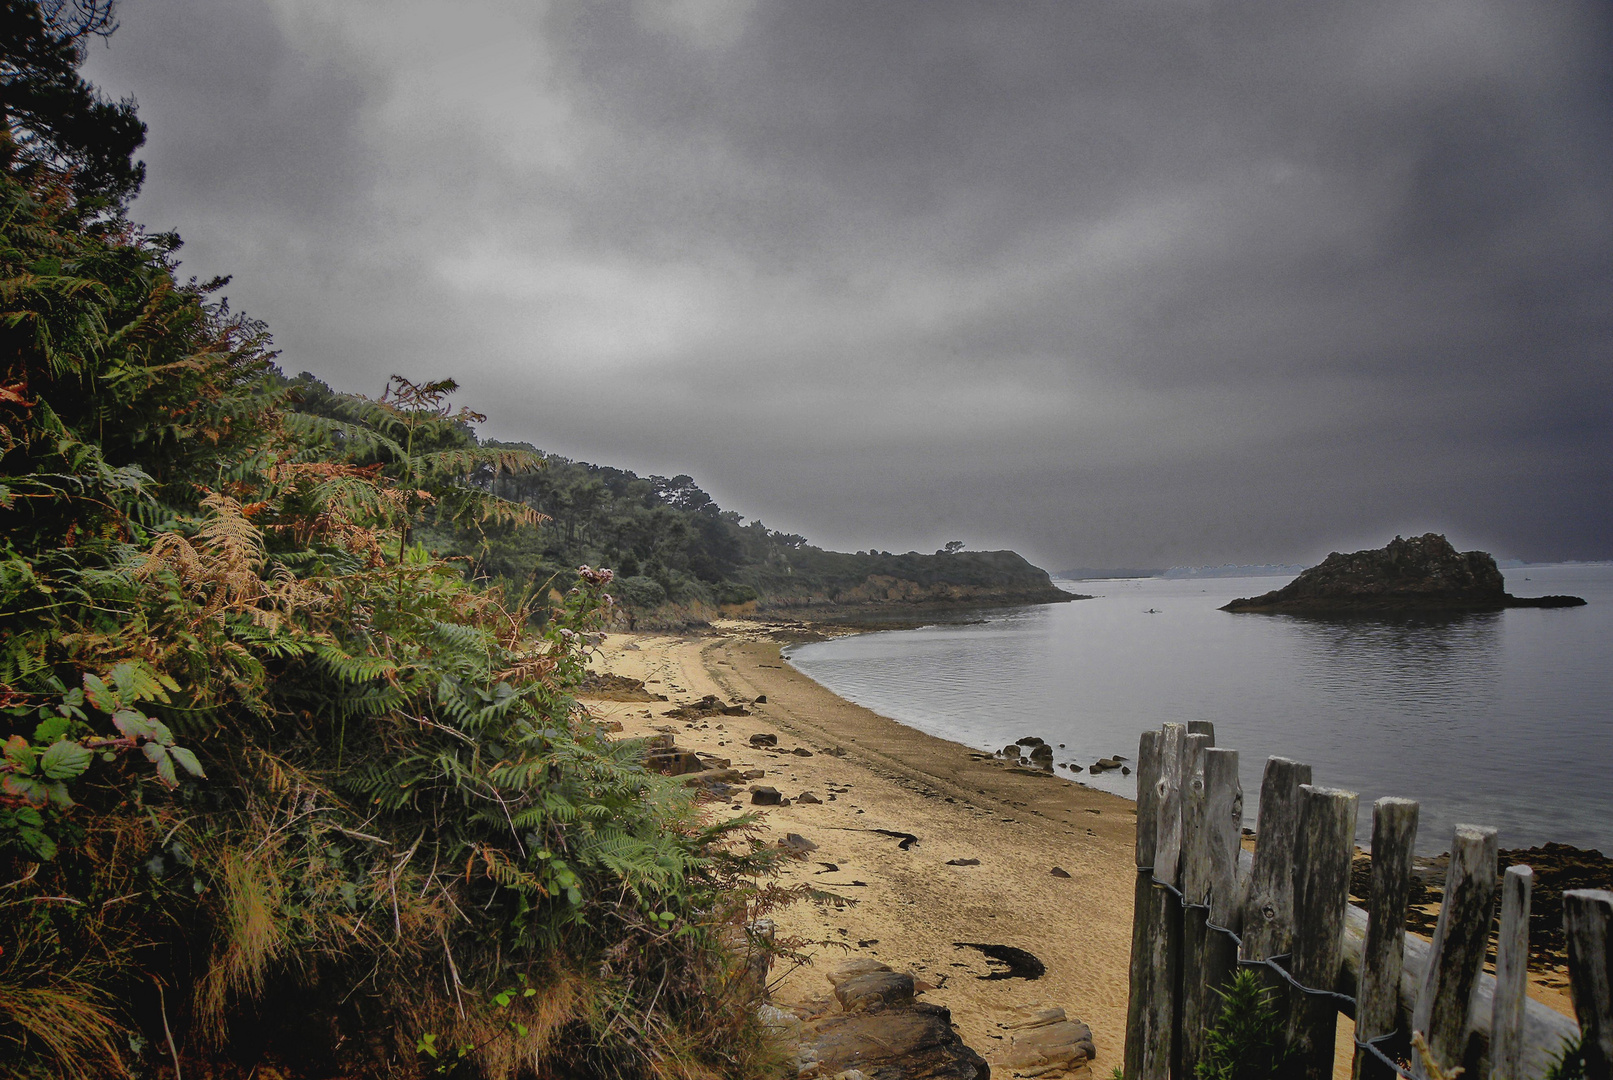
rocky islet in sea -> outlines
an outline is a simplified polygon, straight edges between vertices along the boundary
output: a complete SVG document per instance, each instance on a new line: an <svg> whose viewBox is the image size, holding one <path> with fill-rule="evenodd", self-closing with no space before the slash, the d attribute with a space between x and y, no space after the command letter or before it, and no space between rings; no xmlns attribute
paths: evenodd
<svg viewBox="0 0 1613 1080"><path fill-rule="evenodd" d="M1458 552L1442 534L1429 533L1408 539L1397 536L1385 548L1331 554L1322 563L1303 572L1289 585L1257 597L1235 599L1221 609L1233 612L1309 614L1441 611L1489 611L1518 607L1582 607L1587 601L1573 596L1514 597L1506 591L1504 579L1492 555L1481 551Z"/></svg>

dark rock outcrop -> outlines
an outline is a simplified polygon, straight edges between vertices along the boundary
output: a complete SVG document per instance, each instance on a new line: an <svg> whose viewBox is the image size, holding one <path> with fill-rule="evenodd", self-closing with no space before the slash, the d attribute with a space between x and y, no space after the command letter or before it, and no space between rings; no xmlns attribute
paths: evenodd
<svg viewBox="0 0 1613 1080"><path fill-rule="evenodd" d="M715 695L707 695L695 702L682 705L661 714L667 717L686 720L697 720L716 715L739 716L752 715L744 707L743 703L737 701L727 705Z"/></svg>
<svg viewBox="0 0 1613 1080"><path fill-rule="evenodd" d="M846 1013L866 1012L888 1007L899 1007L913 1004L915 981L912 974L892 971L872 971L843 981L834 988L834 994Z"/></svg>
<svg viewBox="0 0 1613 1080"><path fill-rule="evenodd" d="M870 1080L989 1080L990 1068L982 1057L962 1041L952 1027L950 1012L943 1007L914 1002L915 982L912 974L892 972L882 964L853 961L849 969L829 975L842 1012L804 1015L796 1072L803 1077L831 1077L854 1068Z"/></svg>
<svg viewBox="0 0 1613 1080"><path fill-rule="evenodd" d="M645 755L644 763L648 769L670 776L680 776L705 771L708 767L697 754L686 750L672 749L653 751Z"/></svg>
<svg viewBox="0 0 1613 1080"><path fill-rule="evenodd" d="M576 691L581 696L604 700L623 702L667 701L667 695L648 692L644 681L608 673L596 673L590 672Z"/></svg>
<svg viewBox="0 0 1613 1080"><path fill-rule="evenodd" d="M1235 599L1221 609L1232 612L1325 613L1427 611L1483 611L1514 607L1582 606L1586 601L1575 597L1514 598L1505 591L1505 582L1491 554L1478 551L1459 553L1442 535L1430 533L1409 539L1398 536L1384 548L1344 554L1333 552L1319 565L1305 571L1286 587L1257 597Z"/></svg>

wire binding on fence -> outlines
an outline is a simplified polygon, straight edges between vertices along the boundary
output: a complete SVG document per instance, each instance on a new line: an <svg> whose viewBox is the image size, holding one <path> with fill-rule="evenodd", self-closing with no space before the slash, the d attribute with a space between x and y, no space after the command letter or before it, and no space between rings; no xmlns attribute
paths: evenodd
<svg viewBox="0 0 1613 1080"><path fill-rule="evenodd" d="M1284 967L1278 962L1290 959L1290 954L1284 953L1258 960L1249 960L1239 956L1237 963L1240 968L1264 968L1275 972L1293 989L1305 995L1332 999L1341 1006L1348 1006L1353 1014L1357 1001L1354 997L1329 989L1320 989L1303 985ZM1368 1040L1353 1037L1354 1046L1371 1056L1405 1080L1419 1080L1416 1076L1392 1058L1379 1046L1404 1034L1397 1029ZM1147 873L1153 886L1173 894L1182 910L1196 909L1208 912L1210 905L1189 902L1179 887L1154 876L1153 867L1138 867L1138 874ZM1241 953L1243 943L1241 936L1229 928L1215 924L1206 917L1204 926L1228 938ZM1220 989L1211 987L1212 991L1221 996Z"/></svg>

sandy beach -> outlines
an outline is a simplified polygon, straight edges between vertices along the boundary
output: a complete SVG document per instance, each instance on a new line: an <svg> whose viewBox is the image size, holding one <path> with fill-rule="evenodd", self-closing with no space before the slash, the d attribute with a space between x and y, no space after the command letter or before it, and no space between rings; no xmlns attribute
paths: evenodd
<svg viewBox="0 0 1613 1080"><path fill-rule="evenodd" d="M1130 800L988 757L974 748L926 735L838 697L782 661L777 626L725 622L703 637L608 634L593 664L594 670L639 681L667 702L581 698L598 720L621 722L625 737L674 733L679 747L728 758L736 770L759 770L791 803L765 810L766 835L776 841L793 833L817 846L783 872L785 884L807 883L841 902L799 903L778 915L779 933L805 940L813 961L791 972L775 971L774 999L785 1006L827 994L824 972L850 957L871 957L929 983L922 1000L949 1007L959 1033L1004 1075L1005 1026L1027 1007L1057 1006L1091 1026L1097 1051L1090 1075L1105 1078L1122 1061L1132 914L1134 805ZM1003 976L1006 966L961 943L1010 946L1031 953L1046 966L1036 980ZM689 722L663 714L712 693L724 701L766 699L743 716L717 715ZM1340 1076L1348 1077L1350 1022L1340 1017ZM732 804L712 803L711 813L731 815L753 809L746 791ZM752 748L752 734L776 735L777 748ZM1537 986L1535 995L1562 1010L1561 994Z"/></svg>

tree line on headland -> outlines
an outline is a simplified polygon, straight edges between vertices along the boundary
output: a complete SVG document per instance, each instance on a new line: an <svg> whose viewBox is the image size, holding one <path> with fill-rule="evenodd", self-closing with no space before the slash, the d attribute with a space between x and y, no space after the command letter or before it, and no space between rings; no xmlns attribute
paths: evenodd
<svg viewBox="0 0 1613 1080"><path fill-rule="evenodd" d="M1012 551L970 552L955 540L933 554L878 551L834 552L811 545L801 535L779 532L721 507L687 475L641 477L632 472L543 453L531 444L478 439L470 423L452 417L432 431L426 451L467 467L455 477L463 490L451 502L423 504L410 536L437 554L458 561L470 578L513 595L544 595L575 574L578 565L612 568L612 622L634 629L675 628L701 623L720 613L745 614L768 611L835 617L885 605L1005 604L1059 602L1073 597L1052 584L1048 575ZM371 423L377 404L359 395L339 393L306 371L291 381L270 373L302 421L338 425ZM484 495L505 512L465 514L471 492ZM369 447L368 454L385 456L385 448Z"/></svg>

